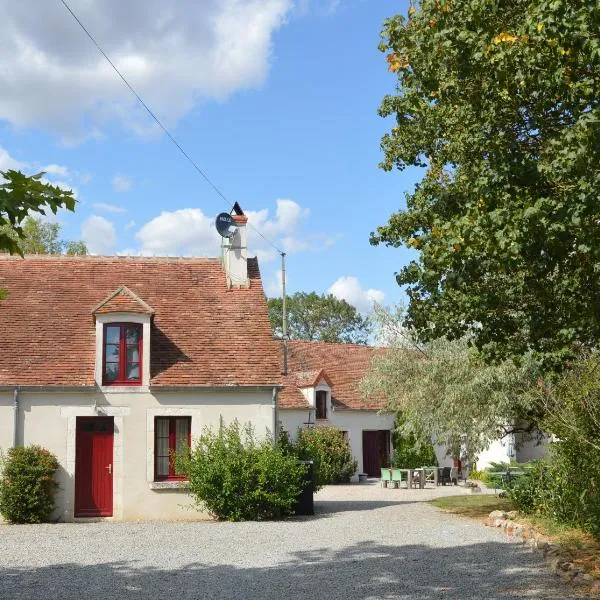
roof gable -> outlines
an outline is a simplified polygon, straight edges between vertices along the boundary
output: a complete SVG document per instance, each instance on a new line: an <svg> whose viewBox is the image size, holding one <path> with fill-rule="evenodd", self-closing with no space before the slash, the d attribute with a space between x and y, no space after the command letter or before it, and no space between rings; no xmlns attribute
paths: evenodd
<svg viewBox="0 0 600 600"><path fill-rule="evenodd" d="M153 315L156 311L145 302L125 286L121 285L111 294L92 309L92 314L97 314L118 313L120 312Z"/></svg>
<svg viewBox="0 0 600 600"><path fill-rule="evenodd" d="M298 372L294 374L296 385L301 388L310 387L314 387L322 380L324 380L330 388L333 385L329 377L324 369L317 369L319 370L314 370Z"/></svg>

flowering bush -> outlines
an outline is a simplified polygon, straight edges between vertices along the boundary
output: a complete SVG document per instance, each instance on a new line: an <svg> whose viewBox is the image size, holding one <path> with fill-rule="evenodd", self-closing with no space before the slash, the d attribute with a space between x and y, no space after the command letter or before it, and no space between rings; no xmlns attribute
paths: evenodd
<svg viewBox="0 0 600 600"><path fill-rule="evenodd" d="M32 445L27 447L18 447L9 449L6 455L0 455L1 476L0 481L0 514L9 521L15 523L39 523L47 520L55 507L54 495L57 487L53 477L59 466L58 460L51 452L39 446Z"/></svg>

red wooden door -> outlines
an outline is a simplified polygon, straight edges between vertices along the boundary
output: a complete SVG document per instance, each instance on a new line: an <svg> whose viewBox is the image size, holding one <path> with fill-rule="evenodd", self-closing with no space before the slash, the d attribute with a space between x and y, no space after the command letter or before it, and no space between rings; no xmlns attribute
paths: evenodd
<svg viewBox="0 0 600 600"><path fill-rule="evenodd" d="M389 450L390 432L386 430L380 430L378 431L363 431L363 472L367 473L370 477L380 477L380 468L389 466Z"/></svg>
<svg viewBox="0 0 600 600"><path fill-rule="evenodd" d="M78 417L76 425L76 457L75 480L75 517L113 516L113 449L114 423L112 417Z"/></svg>

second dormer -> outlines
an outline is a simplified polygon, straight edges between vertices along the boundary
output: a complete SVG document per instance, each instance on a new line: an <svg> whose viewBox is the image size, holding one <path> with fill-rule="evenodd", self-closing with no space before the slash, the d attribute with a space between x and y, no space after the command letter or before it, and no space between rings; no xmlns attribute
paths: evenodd
<svg viewBox="0 0 600 600"><path fill-rule="evenodd" d="M95 320L96 341L95 354L95 382L105 392L147 390L150 382L150 342L151 320L155 310L126 286L119 286L116 290L94 307L92 314Z"/></svg>
<svg viewBox="0 0 600 600"><path fill-rule="evenodd" d="M300 372L296 374L296 384L306 399L310 407L314 410L315 417L316 421L329 419L332 411L332 403L331 398L332 382L324 369L319 370Z"/></svg>

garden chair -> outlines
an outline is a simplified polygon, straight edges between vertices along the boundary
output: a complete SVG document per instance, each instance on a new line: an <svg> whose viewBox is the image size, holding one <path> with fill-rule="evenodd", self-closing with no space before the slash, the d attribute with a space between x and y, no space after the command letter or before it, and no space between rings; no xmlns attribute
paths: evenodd
<svg viewBox="0 0 600 600"><path fill-rule="evenodd" d="M392 469L391 472L391 480L393 487L397 487L399 488L401 487L402 477L402 471L399 469Z"/></svg>
<svg viewBox="0 0 600 600"><path fill-rule="evenodd" d="M418 487L420 488L424 487L424 481L422 485L421 478L424 477L424 472L421 470L413 470L412 473L412 486L416 488Z"/></svg>
<svg viewBox="0 0 600 600"><path fill-rule="evenodd" d="M447 484L452 485L451 472L451 467L442 467L438 469L438 485L445 485Z"/></svg>
<svg viewBox="0 0 600 600"><path fill-rule="evenodd" d="M383 487L387 487L388 482L391 483L392 481L391 469L389 468L381 468L381 486Z"/></svg>

